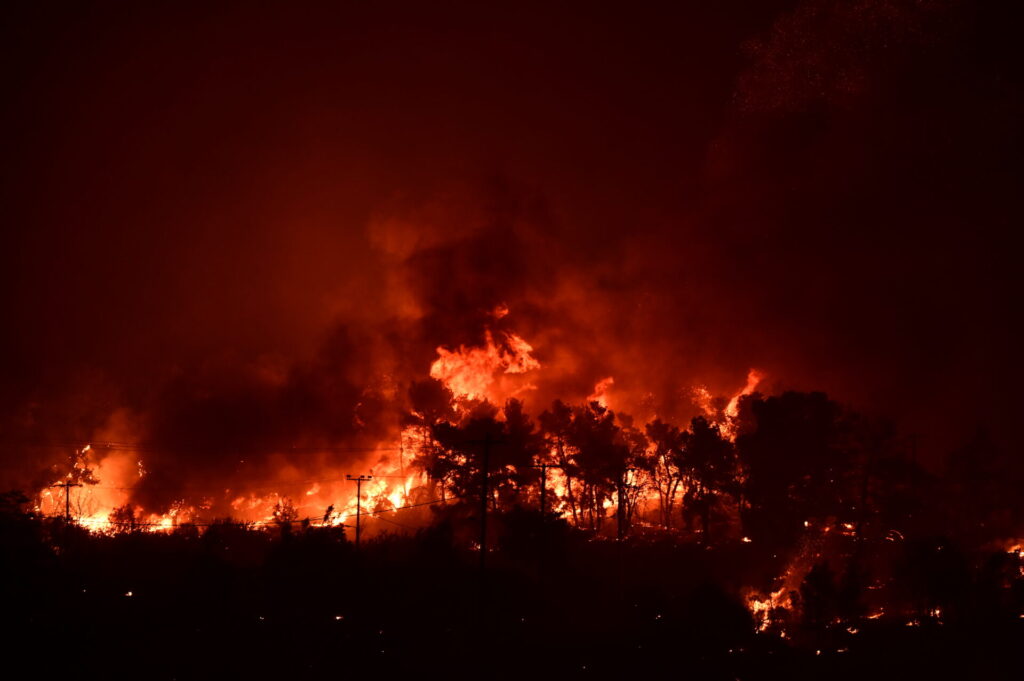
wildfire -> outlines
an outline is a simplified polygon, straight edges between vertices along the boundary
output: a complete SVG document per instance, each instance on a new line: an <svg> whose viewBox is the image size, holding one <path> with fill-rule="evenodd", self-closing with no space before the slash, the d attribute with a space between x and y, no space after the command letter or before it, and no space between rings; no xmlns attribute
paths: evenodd
<svg viewBox="0 0 1024 681"><path fill-rule="evenodd" d="M138 505L130 491L148 474L138 451L125 444L95 443L76 450L65 485L46 488L38 494L37 511L46 516L72 516L78 523L94 532L137 531L169 531L185 523L200 525L225 517L260 527L305 523L324 526L351 526L357 513L390 522L400 510L447 501L454 496L447 477L431 478L426 462L437 447L428 422L404 426L395 440L385 439L356 462L349 460L344 469L329 465L303 467L298 463L280 468L267 479L230 481L218 494L177 500L167 512L155 513ZM466 414L466 402L487 400L496 406L534 386L521 378L542 368L530 343L514 332L485 330L482 346L437 347L437 357L428 372L452 393L452 414ZM615 519L619 503L626 503L636 525L652 524L649 519L663 512L664 498L652 471L632 467L622 479L620 492L602 492L571 471L570 458L580 453L553 446L540 458L548 462L542 485L522 491L538 502L543 491L545 508L579 526L599 530L604 519ZM713 421L730 440L740 397L753 392L763 376L758 370L749 371L745 387L731 397L725 410L719 409ZM598 380L584 404L597 404L596 409L607 409L615 380L611 375ZM694 389L695 403L709 411L714 401L708 389ZM363 471L371 477L358 486L345 475ZM689 483L681 479L671 487L673 494L685 494ZM634 455L653 457L652 444L642 444ZM786 592L779 592L763 602L777 608ZM498 305L491 315L498 320L508 315L508 306ZM449 453L448 465L465 465L466 460L456 453ZM301 479L300 470L311 470L316 479ZM756 612L769 611L758 600L753 606Z"/></svg>
<svg viewBox="0 0 1024 681"><path fill-rule="evenodd" d="M742 397L753 394L766 375L759 370L752 367L748 372L745 385L737 392L732 395L724 408L721 407L721 402L717 402L710 390L704 385L690 387L689 393L693 404L699 408L710 422L718 426L721 433L730 440L735 440L736 434L736 421L739 415L739 402Z"/></svg>
<svg viewBox="0 0 1024 681"><path fill-rule="evenodd" d="M438 411L439 416L411 411L399 431L342 468L321 464L304 467L294 461L262 481L240 480L227 484L218 495L178 499L167 511L155 513L136 504L131 492L148 474L138 451L127 445L94 442L74 451L69 466L53 471L55 483L38 492L36 511L45 516L69 518L92 533L169 532L187 523L200 527L225 517L257 527L290 528L295 524L353 528L358 514L361 528L372 531L409 527L416 517L398 513L422 506L435 506L465 497L465 481L459 482L456 474L470 462L467 454L441 445L436 423L452 428L476 406L467 402L486 401L507 411L506 399L533 387L523 380L508 380L542 369L529 343L514 332L485 332L483 345L452 350L440 347L428 373L449 389L451 403ZM523 468L542 468L538 477L505 489L597 537L609 537L609 526L624 538L622 527L659 527L672 532L674 500L694 494L693 481L678 458L685 453L687 431L664 424L645 433L609 410L609 395L616 384L613 376L599 379L582 405L554 407L540 416L551 424L533 433L537 441L530 465L505 466L499 473L513 481ZM744 598L758 631L787 638L786 625L803 605L796 593L822 554L808 540L767 594L747 591ZM761 371L749 369L744 386L727 398L715 398L706 386L691 390L694 405L703 411L714 437L735 442L741 398L754 392L765 376ZM585 471L588 444L607 432L616 433L605 448L633 462L611 482ZM821 537L830 534L836 539L856 536L856 526L849 522L826 522L816 518L803 521L803 532ZM1024 545L1012 540L1004 546L1008 552L1024 558ZM861 623L834 621L853 636ZM937 607L925 614L932 621L941 622L943 614ZM754 543L750 537L740 533L733 538L741 544ZM502 427L512 423L507 413L498 412ZM315 479L303 479L301 471L314 471ZM883 616L880 609L864 618L870 620ZM507 308L498 308L495 317L507 315ZM919 626L920 619L912 619L906 626ZM350 474L360 472L358 484Z"/></svg>
<svg viewBox="0 0 1024 681"><path fill-rule="evenodd" d="M725 410L726 416L730 419L735 419L738 415L738 405L741 397L752 394L763 379L765 374L756 369L750 369L748 373L746 383L742 390L731 398Z"/></svg>
<svg viewBox="0 0 1024 681"><path fill-rule="evenodd" d="M203 520L213 520L207 513L214 507L214 500L208 499L196 506L179 499L165 513L151 513L131 501L131 489L142 478L144 469L135 452L116 450L103 454L104 447L87 446L75 451L74 473L67 478L82 481L69 486L44 488L38 495L35 511L45 516L62 517L67 513L78 524L92 532L109 533L120 531L170 531L186 523L203 525ZM343 525L355 515L357 508L371 517L406 506L410 490L422 484L419 473L405 474L400 457L396 461L386 458L377 459L374 471L379 473L372 484L364 487L360 498L341 472L325 471L326 480L309 482L297 495L304 502L298 506L284 492L233 494L231 489L224 490L227 512L233 519L259 526L307 522L320 525ZM276 486L283 490L295 485L283 479Z"/></svg>
<svg viewBox="0 0 1024 681"><path fill-rule="evenodd" d="M713 403L714 399L709 389L705 386L693 386L690 391L693 402L709 419L714 420L717 416Z"/></svg>
<svg viewBox="0 0 1024 681"><path fill-rule="evenodd" d="M750 369L748 373L746 383L739 393L734 394L730 400L724 411L724 418L720 425L721 432L730 440L735 440L736 436L736 420L739 415L739 400L743 397L752 394L763 379L765 374L756 369Z"/></svg>
<svg viewBox="0 0 1024 681"><path fill-rule="evenodd" d="M768 632L776 622L776 617L779 611L790 611L793 606L791 594L798 588L804 572L797 567L798 563L794 562L785 572L781 578L782 584L780 588L766 596L751 592L747 596L748 608L753 616L758 632ZM785 632L780 630L780 635L785 636Z"/></svg>
<svg viewBox="0 0 1024 681"><path fill-rule="evenodd" d="M492 387L502 374L523 374L541 367L541 363L531 356L534 348L518 335L510 332L504 332L500 343L496 343L492 334L488 329L485 333L485 344L480 347L461 346L456 350L449 350L443 347L437 347L438 359L430 366L430 376L442 382L458 398L466 400L477 400L490 399L497 404L501 402L492 392Z"/></svg>
<svg viewBox="0 0 1024 681"><path fill-rule="evenodd" d="M597 402L603 407L608 407L608 394L615 382L614 377L609 376L602 379L595 384L593 392L587 398L587 402Z"/></svg>

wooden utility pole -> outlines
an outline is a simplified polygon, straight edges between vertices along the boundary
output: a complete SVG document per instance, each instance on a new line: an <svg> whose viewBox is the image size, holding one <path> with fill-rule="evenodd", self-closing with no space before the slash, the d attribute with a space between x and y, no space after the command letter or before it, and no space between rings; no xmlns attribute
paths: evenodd
<svg viewBox="0 0 1024 681"><path fill-rule="evenodd" d="M67 523L71 523L70 504L70 488L75 487L81 487L82 483L74 483L68 480L66 482L50 485L51 488L64 488L65 492L65 520Z"/></svg>
<svg viewBox="0 0 1024 681"><path fill-rule="evenodd" d="M346 473L346 479L357 483L357 506L355 540L356 549L358 550L360 546L361 524L361 486L362 482L371 480L373 476L365 476L361 475L355 476Z"/></svg>

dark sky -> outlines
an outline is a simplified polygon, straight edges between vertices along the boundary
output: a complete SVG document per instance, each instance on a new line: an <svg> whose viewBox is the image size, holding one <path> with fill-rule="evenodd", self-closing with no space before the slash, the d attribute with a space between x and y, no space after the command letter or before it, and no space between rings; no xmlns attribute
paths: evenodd
<svg viewBox="0 0 1024 681"><path fill-rule="evenodd" d="M948 442L982 424L1008 440L1019 413L1018 252L1024 100L1019 55L1020 10L994 3L916 0L725 2L654 5L441 3L29 3L5 10L3 25L3 317L0 404L7 462L24 469L36 455L7 443L88 439L110 431L111 412L145 423L123 437L186 439L225 426L282 444L311 429L345 439L344 420L367 405L367 386L392 386L425 374L437 345L479 342L488 309L504 301L513 311L504 322L528 339L551 371L540 391L579 400L599 377L614 375L621 391L669 401L694 382L725 392L741 387L749 367L764 369L773 387L821 388L861 409L897 417L939 456Z"/></svg>

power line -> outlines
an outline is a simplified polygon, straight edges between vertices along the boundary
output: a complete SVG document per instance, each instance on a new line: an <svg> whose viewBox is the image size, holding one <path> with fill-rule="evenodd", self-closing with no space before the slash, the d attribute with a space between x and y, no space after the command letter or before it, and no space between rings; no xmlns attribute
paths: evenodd
<svg viewBox="0 0 1024 681"><path fill-rule="evenodd" d="M368 512L367 515L377 515L394 511L404 510L439 503L447 503L454 500L460 500L470 496L476 496L471 494L470 494L447 497L444 499L436 499L418 503L387 509L372 512Z"/></svg>
<svg viewBox="0 0 1024 681"><path fill-rule="evenodd" d="M410 531L416 529L412 527L381 516L379 516L378 519L383 521L397 526Z"/></svg>
<svg viewBox="0 0 1024 681"><path fill-rule="evenodd" d="M70 487L82 487L82 483L74 483L69 480L62 483L58 483L48 486L51 488L57 488L62 487L65 491L65 520L69 523L71 519L70 508Z"/></svg>

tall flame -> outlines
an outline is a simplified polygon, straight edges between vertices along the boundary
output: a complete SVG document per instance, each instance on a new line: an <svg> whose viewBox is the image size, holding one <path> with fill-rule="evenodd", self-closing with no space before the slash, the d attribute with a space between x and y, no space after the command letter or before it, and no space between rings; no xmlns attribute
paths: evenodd
<svg viewBox="0 0 1024 681"><path fill-rule="evenodd" d="M492 392L492 387L501 374L523 374L541 367L541 363L532 357L533 347L518 335L510 332L503 333L502 343L498 344L488 329L485 333L485 345L477 347L460 346L457 350L449 350L443 347L437 347L438 359L431 365L430 376L444 383L457 398L469 400L489 399L500 402Z"/></svg>

